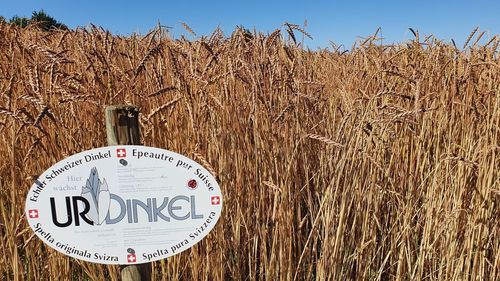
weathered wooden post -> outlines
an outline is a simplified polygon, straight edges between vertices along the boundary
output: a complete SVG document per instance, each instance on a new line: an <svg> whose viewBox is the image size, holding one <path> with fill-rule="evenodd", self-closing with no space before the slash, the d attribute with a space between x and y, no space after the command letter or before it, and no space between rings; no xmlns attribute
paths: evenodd
<svg viewBox="0 0 500 281"><path fill-rule="evenodd" d="M114 105L106 107L105 115L107 138L108 145L141 145L139 123L139 111L136 106L126 105ZM130 265L124 265L120 266L120 274L123 281L139 281L151 280L151 263L144 263L146 264Z"/></svg>

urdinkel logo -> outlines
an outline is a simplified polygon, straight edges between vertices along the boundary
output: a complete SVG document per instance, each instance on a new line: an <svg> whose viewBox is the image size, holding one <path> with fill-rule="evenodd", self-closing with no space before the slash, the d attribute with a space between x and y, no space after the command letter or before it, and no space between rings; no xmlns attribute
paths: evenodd
<svg viewBox="0 0 500 281"><path fill-rule="evenodd" d="M89 206L87 216L94 224L101 225L105 220L109 212L111 194L110 194L108 186L106 180L104 179L100 181L97 169L95 167L91 169L90 175L86 182L86 186L82 188L81 196L88 202Z"/></svg>
<svg viewBox="0 0 500 281"><path fill-rule="evenodd" d="M196 196L177 195L171 198L167 197L159 198L147 198L146 200L132 199L124 199L116 194L110 193L108 185L105 179L100 180L97 168L92 169L80 196L65 196L66 214L57 214L56 201L55 197L49 197L53 223L58 227L67 227L71 225L79 226L82 222L91 225L110 225L120 223L125 219L127 224L139 223L139 212L143 212L147 217L147 222L151 223L161 221L169 222L173 220L181 221L189 219L203 219L204 215L196 213ZM119 212L114 212L113 217L110 213L110 206L113 201L118 208ZM183 200L190 206L186 208L186 203L182 204Z"/></svg>

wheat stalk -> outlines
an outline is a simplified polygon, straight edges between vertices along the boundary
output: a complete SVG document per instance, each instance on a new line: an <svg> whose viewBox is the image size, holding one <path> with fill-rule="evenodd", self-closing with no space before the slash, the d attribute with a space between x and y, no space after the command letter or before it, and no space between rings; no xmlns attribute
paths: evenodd
<svg viewBox="0 0 500 281"><path fill-rule="evenodd" d="M182 96L179 96L151 111L150 115L149 113L146 119L149 120L154 116L165 109L169 108L176 104L179 100L183 98Z"/></svg>
<svg viewBox="0 0 500 281"><path fill-rule="evenodd" d="M161 43L156 46L148 51L139 64L135 70L135 76L136 76L142 71L145 69L145 64L152 59L162 52L162 45Z"/></svg>
<svg viewBox="0 0 500 281"><path fill-rule="evenodd" d="M329 145L332 145L338 147L345 147L342 144L334 141L329 138L320 135L314 134L308 134L307 137L311 139L314 139L320 141Z"/></svg>
<svg viewBox="0 0 500 281"><path fill-rule="evenodd" d="M180 21L182 22L180 22L182 26L183 26L186 31L192 35L196 37L197 36L195 32L184 22Z"/></svg>
<svg viewBox="0 0 500 281"><path fill-rule="evenodd" d="M206 159L205 157L204 157L199 153L195 151L194 150L193 154L197 160L199 160L203 166L205 168L215 177L217 177L217 174L213 168L210 164Z"/></svg>
<svg viewBox="0 0 500 281"><path fill-rule="evenodd" d="M470 34L467 38L463 46L464 50L468 44L478 30L479 28L480 27L476 27Z"/></svg>

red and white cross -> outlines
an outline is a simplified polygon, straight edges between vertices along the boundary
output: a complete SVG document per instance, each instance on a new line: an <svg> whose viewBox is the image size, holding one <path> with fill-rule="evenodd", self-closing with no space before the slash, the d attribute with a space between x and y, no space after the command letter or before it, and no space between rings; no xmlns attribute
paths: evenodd
<svg viewBox="0 0 500 281"><path fill-rule="evenodd" d="M136 255L134 254L128 254L127 257L127 261L130 263L136 262Z"/></svg>
<svg viewBox="0 0 500 281"><path fill-rule="evenodd" d="M34 209L30 210L29 209L28 214L29 218L34 219L32 218L37 218L39 217L39 213L38 210Z"/></svg>
<svg viewBox="0 0 500 281"><path fill-rule="evenodd" d="M220 196L212 196L211 199L211 204L214 205L219 205L220 203Z"/></svg>
<svg viewBox="0 0 500 281"><path fill-rule="evenodd" d="M126 157L126 149L122 148L118 148L120 149L116 149L117 156L118 158L122 158Z"/></svg>

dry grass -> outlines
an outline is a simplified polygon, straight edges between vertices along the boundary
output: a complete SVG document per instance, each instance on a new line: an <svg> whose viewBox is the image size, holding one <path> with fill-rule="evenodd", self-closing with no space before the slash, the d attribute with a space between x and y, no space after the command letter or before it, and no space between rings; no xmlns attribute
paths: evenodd
<svg viewBox="0 0 500 281"><path fill-rule="evenodd" d="M294 34L301 31L296 25L288 25L268 36L236 30L228 39L217 30L211 37L193 41L168 39L161 27L144 36L116 37L98 29L46 33L31 27L23 30L1 24L0 35L0 272L3 280L117 280L118 269L70 259L44 246L29 229L23 214L25 196L35 177L57 161L79 151L105 145L104 108L110 104L135 104L141 107L143 140L146 145L165 148L188 155L209 166L217 175L226 201L221 219L212 233L198 245L182 254L153 264L155 280L496 280L500 277L500 160L500 63L498 57L498 38L481 46L471 37L466 41L474 43L463 51L430 37L394 46L377 46L374 36L349 52L331 51L307 52L297 45Z"/></svg>

